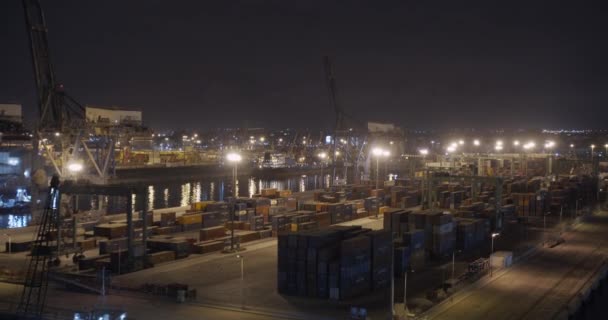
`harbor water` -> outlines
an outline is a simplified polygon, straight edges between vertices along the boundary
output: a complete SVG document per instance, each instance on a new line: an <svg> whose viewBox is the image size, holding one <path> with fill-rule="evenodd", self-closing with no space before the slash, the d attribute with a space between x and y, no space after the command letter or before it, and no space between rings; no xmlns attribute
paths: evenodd
<svg viewBox="0 0 608 320"><path fill-rule="evenodd" d="M148 201L147 206L149 210L189 205L193 202L211 200L221 200L233 194L233 186L232 177L218 177L191 180L152 183L148 187ZM239 197L250 197L266 188L276 188L280 190L290 190L294 192L302 192L323 187L329 184L330 176L326 174L323 180L321 175L301 175L288 177L280 179L265 179L248 176L239 176L236 185ZM0 215L0 228L17 228L29 225L31 221L31 213L9 214ZM107 210L109 214L122 213L126 212L126 199L122 197L104 197L107 204ZM98 197L79 195L77 199L79 210L89 210L97 207ZM134 210L140 210L143 206L142 200L133 195Z"/></svg>

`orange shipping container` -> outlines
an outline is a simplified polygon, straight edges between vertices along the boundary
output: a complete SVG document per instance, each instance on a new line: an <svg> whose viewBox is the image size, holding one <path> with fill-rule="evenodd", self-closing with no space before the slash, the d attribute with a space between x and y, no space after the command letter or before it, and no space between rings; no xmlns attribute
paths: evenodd
<svg viewBox="0 0 608 320"><path fill-rule="evenodd" d="M193 224L202 223L202 214L190 214L188 215L183 215L177 218L178 223L184 225L188 225Z"/></svg>

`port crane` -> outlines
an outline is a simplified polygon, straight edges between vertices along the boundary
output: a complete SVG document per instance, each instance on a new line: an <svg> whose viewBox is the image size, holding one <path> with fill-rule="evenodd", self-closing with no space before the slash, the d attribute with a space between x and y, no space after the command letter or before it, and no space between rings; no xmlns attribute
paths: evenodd
<svg viewBox="0 0 608 320"><path fill-rule="evenodd" d="M69 176L71 171L79 171L92 163L99 175L103 176L108 167L108 160L113 148L113 143L106 150L106 156L98 159L103 159L105 165L101 167L86 143L92 139L93 134L87 126L85 118L85 108L69 95L64 88L56 79L50 53L48 39L48 30L42 8L39 0L22 0L37 92L38 108L38 117L36 121L33 139L33 171L42 172L46 183L43 160L39 154L45 154L55 171L49 185L41 183L37 186L43 192L35 192L36 195L45 194L46 198L42 212L37 212L40 224L37 231L37 236L33 245L21 298L17 312L27 318L39 318L44 310L50 268L59 262L58 255L75 252L75 246L67 246L62 235L75 231L75 220L63 218L60 212L61 200L59 189L60 178ZM98 135L96 140L106 138ZM84 175L86 171L78 174Z"/></svg>
<svg viewBox="0 0 608 320"><path fill-rule="evenodd" d="M339 143L343 152L342 161L344 168L344 176L346 181L348 176L348 167L353 167L354 172L353 176L356 183L360 182L360 175L361 171L366 172L369 170L369 139L366 124L347 113L337 99L337 88L332 58L325 56L323 60L325 74L329 97L330 106L333 108L335 115L335 121L333 130L332 157L332 183L336 181L337 162Z"/></svg>
<svg viewBox="0 0 608 320"><path fill-rule="evenodd" d="M114 149L113 139L102 132L95 132L86 124L85 108L66 92L64 85L57 81L52 63L48 40L48 30L43 10L39 0L22 0L37 91L38 109L38 116L35 126L35 131L32 143L34 150L34 170L43 168L42 159L38 155L43 153L50 162L55 171L61 178L70 175L70 164L73 168L85 168L78 176L88 175L90 168L95 168L95 174L88 178L98 177L104 179L112 163L110 159ZM94 144L97 151L88 146Z"/></svg>

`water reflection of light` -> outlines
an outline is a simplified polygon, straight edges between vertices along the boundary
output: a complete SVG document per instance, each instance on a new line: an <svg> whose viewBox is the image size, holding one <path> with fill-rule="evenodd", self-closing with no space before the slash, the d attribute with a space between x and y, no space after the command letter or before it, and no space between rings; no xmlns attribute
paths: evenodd
<svg viewBox="0 0 608 320"><path fill-rule="evenodd" d="M212 182L210 182L210 186L209 197L207 200L214 200L215 188L215 184L212 180Z"/></svg>
<svg viewBox="0 0 608 320"><path fill-rule="evenodd" d="M278 181L274 180L272 181L270 181L270 188L275 188L280 190Z"/></svg>
<svg viewBox="0 0 608 320"><path fill-rule="evenodd" d="M149 210L153 210L154 208L154 195L155 197L154 186L152 185L151 184L148 188L148 200L147 209Z"/></svg>
<svg viewBox="0 0 608 320"><path fill-rule="evenodd" d="M239 196L239 184L238 177L235 182L235 186L234 189L235 191L234 196L237 197Z"/></svg>
<svg viewBox="0 0 608 320"><path fill-rule="evenodd" d="M299 185L299 192L305 192L306 190L306 183L305 178L303 175L301 178L300 176Z"/></svg>
<svg viewBox="0 0 608 320"><path fill-rule="evenodd" d="M323 178L324 182L326 186L330 186L331 176L332 175L327 174L329 175L324 175Z"/></svg>
<svg viewBox="0 0 608 320"><path fill-rule="evenodd" d="M201 201L201 195L202 191L201 184L200 182L196 182L194 185L193 195L192 202L197 202Z"/></svg>
<svg viewBox="0 0 608 320"><path fill-rule="evenodd" d="M169 189L167 188L165 188L163 192L164 197L163 198L164 202L164 206L165 208L169 206Z"/></svg>
<svg viewBox="0 0 608 320"><path fill-rule="evenodd" d="M31 215L14 215L10 214L9 216L8 214L8 220L7 227L10 228L19 228L27 226L31 219Z"/></svg>
<svg viewBox="0 0 608 320"><path fill-rule="evenodd" d="M225 184L224 180L221 180L219 185L218 200L223 200L224 198Z"/></svg>
<svg viewBox="0 0 608 320"><path fill-rule="evenodd" d="M258 182L258 190L260 193L262 189L264 189L263 183L261 178Z"/></svg>
<svg viewBox="0 0 608 320"><path fill-rule="evenodd" d="M253 178L249 178L248 183L249 186L248 187L249 196L250 198L253 197L254 194L256 194L256 188L255 179Z"/></svg>
<svg viewBox="0 0 608 320"><path fill-rule="evenodd" d="M190 183L186 183L181 185L181 193L180 206L187 206L190 204L189 201L191 188L191 184Z"/></svg>
<svg viewBox="0 0 608 320"><path fill-rule="evenodd" d="M131 197L131 212L135 212L136 208L136 204L137 196L136 194L132 194Z"/></svg>

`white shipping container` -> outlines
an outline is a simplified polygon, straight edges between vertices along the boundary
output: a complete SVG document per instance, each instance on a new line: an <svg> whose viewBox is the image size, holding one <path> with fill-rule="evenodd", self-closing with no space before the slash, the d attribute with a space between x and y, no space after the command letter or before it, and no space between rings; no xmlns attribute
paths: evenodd
<svg viewBox="0 0 608 320"><path fill-rule="evenodd" d="M494 253L493 253L491 257L490 262L493 268L507 268L511 266L513 262L513 253L510 251L498 251Z"/></svg>

